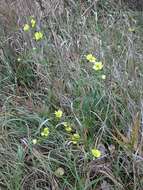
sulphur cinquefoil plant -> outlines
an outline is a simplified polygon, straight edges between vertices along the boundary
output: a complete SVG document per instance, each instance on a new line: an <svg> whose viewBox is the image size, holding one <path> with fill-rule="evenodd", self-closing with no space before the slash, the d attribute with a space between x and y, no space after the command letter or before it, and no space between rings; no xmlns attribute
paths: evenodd
<svg viewBox="0 0 143 190"><path fill-rule="evenodd" d="M98 190L143 190L143 139L142 135L143 107L143 56L142 52L143 48L142 37L143 33L142 14L141 9L142 3L138 6L130 1L103 0L97 1L86 0L80 1L75 0L62 2L58 0L44 2L36 1L17 1L8 5L3 14L4 0L1 7L0 1L0 72L0 189L5 190Z"/></svg>

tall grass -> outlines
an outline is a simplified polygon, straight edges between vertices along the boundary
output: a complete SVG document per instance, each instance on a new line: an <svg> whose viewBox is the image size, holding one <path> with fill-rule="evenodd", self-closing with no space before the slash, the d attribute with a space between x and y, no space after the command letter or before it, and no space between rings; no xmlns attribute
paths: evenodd
<svg viewBox="0 0 143 190"><path fill-rule="evenodd" d="M142 12L137 10L133 10L116 3L112 0L106 1L102 0L97 2L91 1L65 1L60 7L61 12L57 14L55 5L52 11L42 17L39 15L35 15L36 27L26 32L23 31L23 25L30 22L31 15L27 15L26 20L22 13L14 19L21 20L22 24L17 23L15 27L10 28L7 33L3 15L0 20L0 28L1 32L0 43L0 126L0 189L5 190L36 190L41 189L62 190L90 190L99 189L103 190L108 189L123 190L121 189L139 190L143 190L143 156L142 139L143 102L142 98L143 92L143 69L142 62L143 56L142 51L143 47L142 40L143 29L142 24ZM86 60L86 55L91 53L104 65L102 71L95 71L92 67L94 65ZM44 35L43 39L36 42L33 38L35 31L41 31ZM71 140L71 135L77 132L80 136L80 140L77 144L73 144ZM101 152L100 158L94 158L90 150L95 147ZM72 133L69 133L64 129L63 122L69 122L72 128ZM49 127L49 136L45 138L41 136L41 132L45 127ZM63 116L59 119L56 118L54 112L59 109L63 111ZM32 143L33 139L37 139L37 144ZM102 79L102 75L106 75L106 80ZM60 1L57 1L57 7L60 6ZM62 6L66 7L61 11Z"/></svg>

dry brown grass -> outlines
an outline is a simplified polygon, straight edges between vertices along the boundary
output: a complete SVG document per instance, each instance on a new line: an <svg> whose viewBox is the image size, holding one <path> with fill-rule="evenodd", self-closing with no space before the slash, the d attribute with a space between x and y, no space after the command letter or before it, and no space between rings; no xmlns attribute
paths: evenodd
<svg viewBox="0 0 143 190"><path fill-rule="evenodd" d="M24 24L28 22L28 17L32 16L36 19L39 24L39 29L40 27L40 22L41 22L50 17L54 17L61 16L64 10L64 5L62 0L61 1L57 0L51 1L47 0L49 1L36 0L38 1L28 0L1 0L0 3L0 20L1 24L3 27L5 35L5 39L6 43L14 56L23 52L25 48L30 48L34 46L31 40L31 36L26 37L24 36L23 35L22 31L18 31L18 28L22 28ZM24 44L26 44L26 47L25 46Z"/></svg>
<svg viewBox="0 0 143 190"><path fill-rule="evenodd" d="M142 190L143 180L142 176L143 172L143 150L142 143L143 99L142 51L143 47L141 39L142 33L141 17L139 13L131 10L126 11L122 11L113 0L102 0L98 1L86 0L52 0L35 1L27 0L3 1L0 2L0 17L1 25L4 29L0 38L0 69L1 73L0 78L0 188L7 190L37 190L41 189L60 190L106 190ZM73 128L73 132L77 132L82 136L78 145L72 145L69 139L70 135L65 131L61 123L66 121L70 122ZM89 53L92 53L105 64L102 71L96 72L92 69L92 64L88 62L84 56ZM29 32L22 32L23 24L29 21L31 14L35 17L37 24L35 28L31 28ZM49 127L50 133L48 139L43 139L35 145L32 144L32 139L41 139L40 130L44 127ZM44 39L37 42L31 37L36 30L42 30L44 33ZM95 146L102 152L102 156L97 159L92 157L91 150ZM59 120L55 119L54 111L60 108L63 110L63 117ZM57 176L56 172L58 168L64 169L65 173L63 176ZM106 80L101 79L101 74L106 74ZM31 48L36 46L36 51ZM134 29L133 31L129 31L129 28ZM21 61L16 60L20 57Z"/></svg>
<svg viewBox="0 0 143 190"><path fill-rule="evenodd" d="M34 1L32 0L1 0L0 3L0 14L2 18L4 21L4 26L8 27L12 27L15 23L16 25L14 26L22 26L26 21L28 16L34 16L36 19L41 20L42 18L49 17L57 15L58 16L62 14L64 10L64 4L63 0L47 0L49 1L41 0Z"/></svg>

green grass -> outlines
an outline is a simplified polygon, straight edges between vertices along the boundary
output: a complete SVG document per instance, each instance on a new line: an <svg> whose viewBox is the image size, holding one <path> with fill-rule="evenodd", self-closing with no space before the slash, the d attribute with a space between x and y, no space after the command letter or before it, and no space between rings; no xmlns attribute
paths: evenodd
<svg viewBox="0 0 143 190"><path fill-rule="evenodd" d="M48 17L48 20L41 20L39 24L40 30L44 32L44 37L41 41L37 42L32 38L35 28L27 32L23 32L21 27L10 32L12 35L14 32L19 34L20 38L14 40L16 44L18 39L21 44L21 50L11 49L9 38L4 31L4 25L0 24L1 33L0 42L0 69L1 73L0 78L0 189L5 190L42 190L46 189L55 190L90 190L99 189L103 190L107 189L116 190L143 190L143 150L142 143L143 139L142 135L143 105L143 67L142 62L143 56L142 52L143 46L142 36L143 32L142 20L143 16L141 12L121 7L110 0L106 1L101 0L95 5L91 6L92 1L83 1L82 8L80 1L71 1L64 11L62 16L52 15ZM93 64L88 62L84 56L91 53L105 65L101 71L96 71L92 69ZM66 132L63 126L63 122L67 122L71 123L72 129L72 134L76 133L80 134L80 140L75 146L70 140L71 134ZM92 158L91 149L95 147L101 151L101 158ZM50 132L48 137L44 138L40 134L44 127L48 127ZM59 109L63 110L63 115L61 119L56 119L54 112ZM38 139L37 145L32 144L32 139ZM102 74L107 75L105 80L101 79ZM56 172L60 170L65 172L61 175ZM129 31L129 28L135 28L135 31ZM23 43L27 43L26 48Z"/></svg>

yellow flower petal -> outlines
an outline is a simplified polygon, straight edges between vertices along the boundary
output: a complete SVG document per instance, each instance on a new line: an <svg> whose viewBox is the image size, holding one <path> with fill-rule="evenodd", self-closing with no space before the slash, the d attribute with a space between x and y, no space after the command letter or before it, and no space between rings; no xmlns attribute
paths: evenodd
<svg viewBox="0 0 143 190"><path fill-rule="evenodd" d="M66 131L69 132L73 131L72 130L72 128L70 124L71 123L65 122L64 121L63 126L64 126Z"/></svg>
<svg viewBox="0 0 143 190"><path fill-rule="evenodd" d="M66 123L65 121L63 124L64 127L67 127L68 125L67 121Z"/></svg>
<svg viewBox="0 0 143 190"><path fill-rule="evenodd" d="M23 29L25 32L29 31L30 27L28 24L25 24L23 28Z"/></svg>
<svg viewBox="0 0 143 190"><path fill-rule="evenodd" d="M47 127L45 127L43 131L45 132L43 133L48 132L49 132L49 128Z"/></svg>
<svg viewBox="0 0 143 190"><path fill-rule="evenodd" d="M70 141L74 144L77 144L77 141Z"/></svg>
<svg viewBox="0 0 143 190"><path fill-rule="evenodd" d="M73 138L77 140L78 140L80 139L80 135L78 133L74 133L76 134L73 134Z"/></svg>
<svg viewBox="0 0 143 190"><path fill-rule="evenodd" d="M102 70L103 66L102 62L95 62L93 66L93 68L95 71Z"/></svg>
<svg viewBox="0 0 143 190"><path fill-rule="evenodd" d="M96 59L92 54L88 54L87 56L86 54L86 59L90 62L94 63L96 60Z"/></svg>
<svg viewBox="0 0 143 190"><path fill-rule="evenodd" d="M36 20L32 19L31 20L31 24L32 28L34 28L36 24Z"/></svg>
<svg viewBox="0 0 143 190"><path fill-rule="evenodd" d="M37 41L41 40L43 37L43 33L41 32L35 32L34 35L34 39Z"/></svg>
<svg viewBox="0 0 143 190"><path fill-rule="evenodd" d="M80 139L80 135L77 133L73 134L71 137L71 141L73 144L77 144L77 143Z"/></svg>
<svg viewBox="0 0 143 190"><path fill-rule="evenodd" d="M72 130L73 129L69 126L65 127L65 129L67 132L71 132Z"/></svg>
<svg viewBox="0 0 143 190"><path fill-rule="evenodd" d="M48 137L49 136L49 132L47 132L43 134L45 135L43 136Z"/></svg>
<svg viewBox="0 0 143 190"><path fill-rule="evenodd" d="M41 133L41 137L42 136L48 137L49 133L49 128L47 127L45 127Z"/></svg>
<svg viewBox="0 0 143 190"><path fill-rule="evenodd" d="M92 153L93 157L98 158L101 156L101 151L97 150L99 149L94 148L91 150L91 155Z"/></svg>
<svg viewBox="0 0 143 190"><path fill-rule="evenodd" d="M59 109L58 111L55 111L55 115L57 119L58 117L60 119L61 118L63 114L62 110Z"/></svg>

